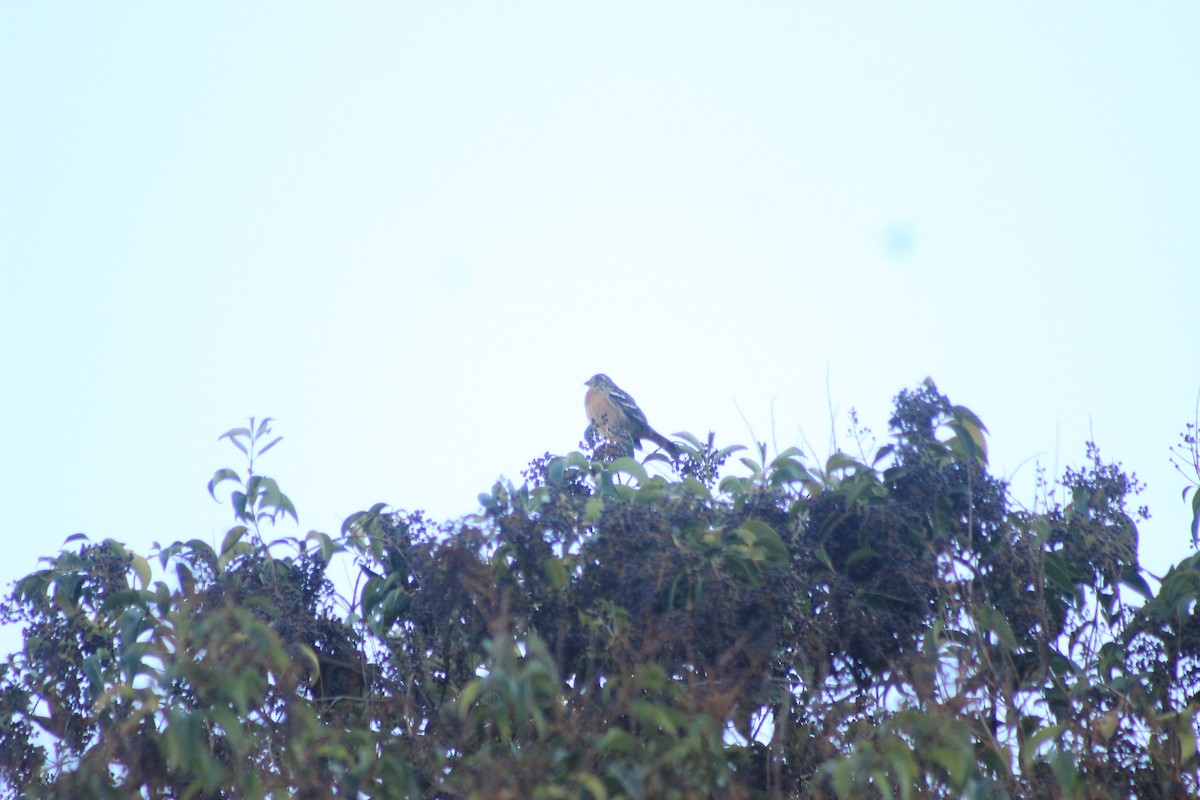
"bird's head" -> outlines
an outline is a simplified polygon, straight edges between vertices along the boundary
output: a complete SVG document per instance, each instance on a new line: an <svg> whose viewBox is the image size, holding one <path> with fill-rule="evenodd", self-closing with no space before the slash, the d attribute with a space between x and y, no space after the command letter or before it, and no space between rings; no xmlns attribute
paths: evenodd
<svg viewBox="0 0 1200 800"><path fill-rule="evenodd" d="M613 382L606 374L599 373L594 375L585 382L586 386L597 389L611 389L616 387Z"/></svg>

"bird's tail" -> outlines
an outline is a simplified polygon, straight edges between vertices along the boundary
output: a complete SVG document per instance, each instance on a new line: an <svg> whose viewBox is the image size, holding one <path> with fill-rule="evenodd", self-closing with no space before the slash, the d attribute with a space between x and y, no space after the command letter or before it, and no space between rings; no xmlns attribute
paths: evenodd
<svg viewBox="0 0 1200 800"><path fill-rule="evenodd" d="M650 429L645 436L653 441L670 455L673 460L679 457L679 450L676 444L652 429Z"/></svg>

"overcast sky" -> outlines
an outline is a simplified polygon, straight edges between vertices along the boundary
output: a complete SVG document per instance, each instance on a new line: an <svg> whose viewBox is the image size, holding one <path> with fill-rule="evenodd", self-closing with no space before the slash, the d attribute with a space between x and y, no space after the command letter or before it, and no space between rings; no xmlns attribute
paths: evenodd
<svg viewBox="0 0 1200 800"><path fill-rule="evenodd" d="M218 542L233 518L204 491L213 470L242 463L218 435L251 415L272 415L285 441L261 462L297 503L302 528L336 532L344 516L380 501L449 519L476 510L476 495L542 453L573 450L585 425L582 381L602 370L630 391L661 432L716 430L720 443L810 444L826 456L832 405L844 432L850 407L882 438L893 395L928 376L990 427L993 466L1027 503L1037 460L1053 471L1081 463L1087 438L1146 480L1153 519L1141 527L1143 564L1157 572L1189 553L1189 513L1167 451L1196 410L1200 241L1200 6L1189 3L901 3L327 3L0 3L0 525L7 549L0 571L4 588L78 530L139 548L194 537Z"/></svg>

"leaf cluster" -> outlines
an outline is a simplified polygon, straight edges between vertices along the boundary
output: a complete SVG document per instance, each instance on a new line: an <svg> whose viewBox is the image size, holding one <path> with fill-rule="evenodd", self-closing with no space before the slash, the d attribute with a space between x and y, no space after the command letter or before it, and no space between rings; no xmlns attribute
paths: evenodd
<svg viewBox="0 0 1200 800"><path fill-rule="evenodd" d="M213 798L291 797L564 798L1187 797L1199 791L1194 717L1200 706L1200 564L1185 558L1152 590L1137 563L1138 481L1090 445L1087 465L1063 475L1068 504L1033 512L1013 504L1005 483L988 472L986 427L928 382L897 397L888 443L855 456L838 451L819 462L794 447L770 458L764 446L742 459L740 474L722 474L736 448L682 435L677 459L580 452L534 459L519 486L501 480L480 497L480 513L444 524L379 505L348 517L340 531L266 540L263 528L296 509L254 461L274 445L267 420L224 434L248 459L246 470L219 469L208 490L230 483L235 525L217 548L196 539L157 547L145 558L114 541L78 540L17 584L3 608L4 621L23 625L23 648L0 667L0 780L10 796ZM350 568L354 585L338 591L330 576Z"/></svg>

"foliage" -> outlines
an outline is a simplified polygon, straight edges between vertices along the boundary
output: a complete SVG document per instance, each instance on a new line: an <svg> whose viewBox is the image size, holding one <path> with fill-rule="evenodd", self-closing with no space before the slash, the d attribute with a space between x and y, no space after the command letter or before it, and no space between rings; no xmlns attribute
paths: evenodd
<svg viewBox="0 0 1200 800"><path fill-rule="evenodd" d="M742 458L744 473L721 475L733 449L682 434L680 459L596 459L583 452L534 459L521 486L502 481L480 497L481 513L445 525L379 505L351 516L336 536L318 532L266 541L262 527L296 511L291 502L254 462L275 444L268 419L224 434L249 460L247 471L217 470L209 492L230 482L235 524L217 549L199 540L155 546L147 559L115 541L77 539L14 587L2 619L23 625L24 647L0 667L0 781L10 797L822 798L1183 798L1199 792L1195 721L1200 704L1200 555L1182 560L1152 591L1137 563L1138 482L1090 445L1087 465L1061 479L1070 503L1023 510L987 468L986 428L968 408L954 405L929 382L897 396L889 443L815 462L797 449ZM354 562L359 580L340 592L330 580L332 562Z"/></svg>

